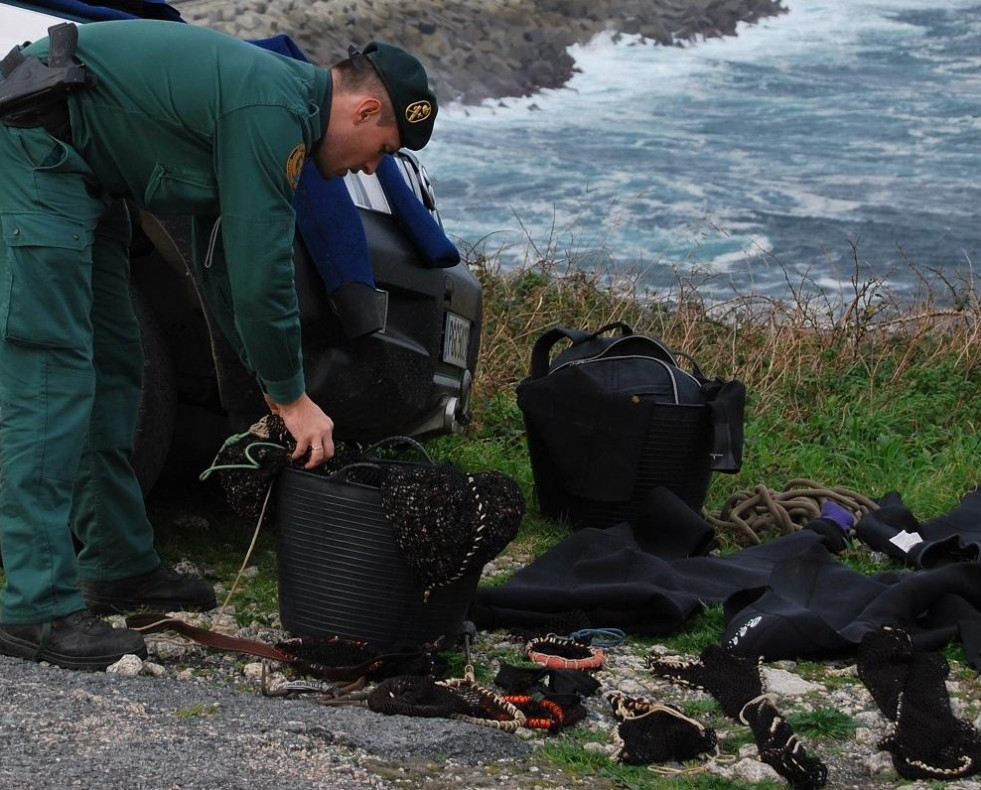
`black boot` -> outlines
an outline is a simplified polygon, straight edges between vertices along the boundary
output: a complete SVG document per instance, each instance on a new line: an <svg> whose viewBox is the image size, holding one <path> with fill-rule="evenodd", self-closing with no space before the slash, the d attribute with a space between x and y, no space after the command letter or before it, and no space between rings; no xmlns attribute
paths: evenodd
<svg viewBox="0 0 981 790"><path fill-rule="evenodd" d="M38 661L45 661L65 668L95 670L104 669L129 653L146 659L147 653L142 634L128 629L115 629L88 610L84 609L48 623L21 625L0 625L0 652L6 655Z"/></svg>
<svg viewBox="0 0 981 790"><path fill-rule="evenodd" d="M155 570L145 574L114 581L79 581L79 585L88 606L96 613L113 613L144 609L171 611L183 610L200 611L214 609L217 603L212 585L203 579L185 576L162 564Z"/></svg>

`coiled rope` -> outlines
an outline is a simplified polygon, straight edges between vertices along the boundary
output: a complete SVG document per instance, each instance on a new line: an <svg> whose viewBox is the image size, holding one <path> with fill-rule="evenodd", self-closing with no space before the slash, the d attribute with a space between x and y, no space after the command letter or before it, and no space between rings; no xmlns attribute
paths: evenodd
<svg viewBox="0 0 981 790"><path fill-rule="evenodd" d="M732 533L739 543L762 544L761 533L777 529L784 535L798 530L808 522L821 516L821 505L828 500L833 501L850 512L857 521L868 512L878 509L878 504L865 495L846 488L824 486L806 479L792 479L783 491L777 491L760 484L751 491L738 492L729 497L717 517L706 512L706 520L718 530Z"/></svg>

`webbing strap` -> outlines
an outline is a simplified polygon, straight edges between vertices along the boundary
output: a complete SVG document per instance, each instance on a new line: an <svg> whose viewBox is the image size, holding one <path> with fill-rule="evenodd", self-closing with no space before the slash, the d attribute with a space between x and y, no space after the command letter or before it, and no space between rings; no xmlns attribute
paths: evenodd
<svg viewBox="0 0 981 790"><path fill-rule="evenodd" d="M6 78L20 65L25 61L20 46L15 46L0 62L0 75Z"/></svg>
<svg viewBox="0 0 981 790"><path fill-rule="evenodd" d="M192 625L183 621L160 614L153 613L128 616L126 622L128 628L144 633L157 633L167 630L172 630L205 646L223 650L243 653L288 664L293 663L293 657L277 648L258 641L235 637Z"/></svg>
<svg viewBox="0 0 981 790"><path fill-rule="evenodd" d="M258 641L227 635L205 628L194 626L181 620L158 613L133 614L126 619L127 627L145 634L171 630L189 638L202 645L221 650L236 652L277 661L309 674L332 681L348 681L371 675L388 662L402 662L419 656L422 651L416 650L376 654L356 665L342 666L327 666L319 662L298 657L277 647Z"/></svg>
<svg viewBox="0 0 981 790"><path fill-rule="evenodd" d="M96 77L88 72L84 65L75 60L78 32L76 26L70 23L62 23L48 28L50 46L47 63L32 55L25 57L19 47L15 47L2 61L4 79L0 86L0 113L4 114L3 121L7 123L27 114L39 115L63 99L64 95L73 90L96 84Z"/></svg>

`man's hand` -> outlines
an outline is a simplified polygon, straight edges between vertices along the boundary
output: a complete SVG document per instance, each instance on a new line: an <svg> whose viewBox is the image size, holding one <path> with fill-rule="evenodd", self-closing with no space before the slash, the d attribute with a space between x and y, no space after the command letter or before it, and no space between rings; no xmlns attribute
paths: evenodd
<svg viewBox="0 0 981 790"><path fill-rule="evenodd" d="M291 457L294 461L299 459L309 450L311 456L303 468L311 469L320 465L333 456L335 450L332 437L333 421L305 394L289 404L280 404L273 401L266 394L265 399L272 413L281 417L286 427L296 442L296 447Z"/></svg>

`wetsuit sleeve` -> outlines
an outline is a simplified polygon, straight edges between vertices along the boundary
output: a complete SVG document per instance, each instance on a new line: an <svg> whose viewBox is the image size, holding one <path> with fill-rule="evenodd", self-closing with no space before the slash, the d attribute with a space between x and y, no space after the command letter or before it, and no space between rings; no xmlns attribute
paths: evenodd
<svg viewBox="0 0 981 790"><path fill-rule="evenodd" d="M254 370L266 392L277 402L288 403L304 393L298 304L294 284L292 255L295 220L293 208L294 168L297 175L305 152L300 124L292 113L279 107L249 107L223 117L216 128L215 165L218 176L224 261L227 277L231 312L247 365Z"/></svg>

